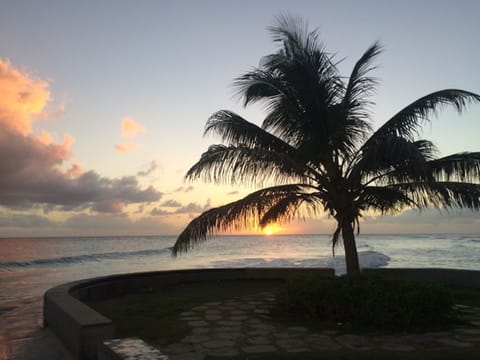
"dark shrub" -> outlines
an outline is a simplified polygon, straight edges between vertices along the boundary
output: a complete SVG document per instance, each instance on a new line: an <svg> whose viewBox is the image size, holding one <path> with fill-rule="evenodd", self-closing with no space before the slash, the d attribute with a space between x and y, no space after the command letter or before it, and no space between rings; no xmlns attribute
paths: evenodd
<svg viewBox="0 0 480 360"><path fill-rule="evenodd" d="M373 275L350 275L332 279L310 277L306 278L297 278L290 280L277 296L280 311L293 315L314 319L324 322L346 324L356 329L399 331L404 330L419 330L440 328L448 324L453 303L452 298L447 289L436 283L398 279L388 279Z"/></svg>

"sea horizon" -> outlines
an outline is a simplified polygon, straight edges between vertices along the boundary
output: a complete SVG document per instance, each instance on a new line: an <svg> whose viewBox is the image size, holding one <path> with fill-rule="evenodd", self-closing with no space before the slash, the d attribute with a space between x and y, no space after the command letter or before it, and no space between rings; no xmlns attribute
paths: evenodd
<svg viewBox="0 0 480 360"><path fill-rule="evenodd" d="M32 236L4 236L0 235L0 239L43 239L47 238L52 239L77 238L116 238L151 237L178 237L180 234L135 234L127 235L123 234L101 235L87 235L38 235ZM457 232L400 232L370 233L360 233L355 237L372 236L423 236L421 235L430 236L453 235L480 235L479 233L474 231L461 232L455 231ZM259 236L275 236L326 236L333 235L333 231L330 233L327 232L323 233L275 233L271 234L257 233L246 233L232 234L228 233L224 234L217 234L209 236L208 238L223 237Z"/></svg>

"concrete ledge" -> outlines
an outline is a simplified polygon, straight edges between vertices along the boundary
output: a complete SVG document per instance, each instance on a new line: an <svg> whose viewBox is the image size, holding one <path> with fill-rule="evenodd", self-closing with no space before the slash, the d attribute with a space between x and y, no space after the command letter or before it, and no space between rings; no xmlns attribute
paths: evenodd
<svg viewBox="0 0 480 360"><path fill-rule="evenodd" d="M196 282L249 279L254 280L280 280L297 275L313 275L334 277L334 270L325 268L242 268L240 269L210 269L166 271L124 274L88 279L57 286L47 291L44 296L44 326L48 326L52 331L63 343L76 359L88 360L97 358L97 352L101 343L114 338L114 325L111 320L99 314L85 304L80 300L96 300L114 297L129 293L152 291L160 291L168 285L191 283Z"/></svg>
<svg viewBox="0 0 480 360"><path fill-rule="evenodd" d="M69 288L68 284L51 289L44 294L44 326L48 326L51 330L61 341L76 359L96 359L97 353L98 343L103 340L111 339L114 335L114 327L111 320L94 311L89 307L68 293Z"/></svg>

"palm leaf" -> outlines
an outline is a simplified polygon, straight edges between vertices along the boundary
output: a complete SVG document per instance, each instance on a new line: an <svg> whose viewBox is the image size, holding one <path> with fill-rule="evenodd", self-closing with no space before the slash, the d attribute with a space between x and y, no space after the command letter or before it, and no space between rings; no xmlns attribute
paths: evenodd
<svg viewBox="0 0 480 360"><path fill-rule="evenodd" d="M235 146L213 145L202 155L200 160L189 169L185 177L189 180L193 180L201 178L205 181L209 182L231 184L242 184L258 186L270 183L291 183L293 179L304 181L308 181L309 177L315 177L316 173L311 169L305 165L292 159L287 153L271 151L256 148L252 149L246 146Z"/></svg>
<svg viewBox="0 0 480 360"><path fill-rule="evenodd" d="M206 211L196 218L191 221L179 236L172 250L172 255L175 256L180 252L186 252L198 243L206 241L208 237L219 231L239 230L250 226L254 223L258 223L260 218L274 205L282 199L291 195L304 193L311 186L298 184L296 185L286 185L267 188L253 192L242 199L223 206L211 209Z"/></svg>
<svg viewBox="0 0 480 360"><path fill-rule="evenodd" d="M221 110L212 115L207 122L205 129L205 135L215 133L220 136L223 141L229 145L235 146L239 145L251 148L259 148L264 150L280 152L289 154L294 157L296 149L285 142L256 125L246 120L240 116L232 112L225 110Z"/></svg>
<svg viewBox="0 0 480 360"><path fill-rule="evenodd" d="M434 207L435 208L455 208L459 209L466 208L474 210L480 210L480 184L475 184L464 182L435 181L431 182L421 181L401 184L391 185L391 187L402 191L410 198L411 198L418 208Z"/></svg>
<svg viewBox="0 0 480 360"><path fill-rule="evenodd" d="M285 95L289 90L288 84L283 81L277 74L263 69L255 69L249 72L248 72L234 80L233 85L236 90L236 95L243 99L244 106L260 101L265 101L268 109L270 103L274 102L277 96Z"/></svg>
<svg viewBox="0 0 480 360"><path fill-rule="evenodd" d="M376 78L368 76L368 73L377 68L370 63L382 52L382 47L379 42L375 42L362 56L356 63L350 76L346 88L344 97L342 102L344 107L352 118L368 119L369 112L367 108L371 103L371 101L366 99L373 93L378 82Z"/></svg>
<svg viewBox="0 0 480 360"><path fill-rule="evenodd" d="M393 135L386 135L377 138L375 142L371 142L368 147L364 148L360 158L356 164L354 164L348 176L353 182L369 184L374 180L378 183L382 181L387 181L387 183L402 181L428 177L428 173L427 162L433 158L437 151L433 143L426 140L411 141L404 138Z"/></svg>
<svg viewBox="0 0 480 360"><path fill-rule="evenodd" d="M445 181L456 180L463 182L478 182L480 178L480 152L466 152L455 154L429 161L428 165L436 179Z"/></svg>
<svg viewBox="0 0 480 360"><path fill-rule="evenodd" d="M261 127L276 135L293 146L311 149L316 153L325 151L325 146L331 145L333 141L329 135L343 128L343 124L338 122L339 116L332 116L336 103L340 100L344 90L344 86L335 65L332 60L332 55L327 53L319 43L316 31L308 32L304 24L290 17L282 17L277 20L279 25L270 28L277 42L281 42L282 48L276 53L262 59L260 69L256 69L238 78L234 83L238 92L244 99L244 105L257 101L262 101L268 113Z"/></svg>
<svg viewBox="0 0 480 360"><path fill-rule="evenodd" d="M363 189L361 194L357 200L363 210L369 210L379 211L383 214L390 213L395 213L408 206L416 206L415 202L401 189L395 187L381 186L368 186Z"/></svg>
<svg viewBox="0 0 480 360"><path fill-rule="evenodd" d="M446 89L440 91L434 92L418 99L400 111L389 120L373 134L369 141L373 141L377 138L387 135L394 135L404 137L408 139L413 139L418 132L418 126L424 122L429 120L429 116L436 113L442 107L448 105L452 105L460 114L470 102L480 102L480 95L467 91L456 89Z"/></svg>
<svg viewBox="0 0 480 360"><path fill-rule="evenodd" d="M319 192L309 193L301 193L297 192L289 194L281 199L268 210L259 220L259 224L262 228L271 223L284 222L288 222L296 218L312 217L319 214L323 207L323 206Z"/></svg>

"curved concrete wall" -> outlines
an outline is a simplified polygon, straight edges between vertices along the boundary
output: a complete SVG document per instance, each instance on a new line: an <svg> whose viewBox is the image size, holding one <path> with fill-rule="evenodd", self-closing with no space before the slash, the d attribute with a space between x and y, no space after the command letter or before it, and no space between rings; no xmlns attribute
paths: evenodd
<svg viewBox="0 0 480 360"><path fill-rule="evenodd" d="M80 300L95 300L114 297L129 293L157 290L159 291L167 285L207 281L252 279L263 280L285 279L291 276L300 275L314 275L334 277L334 269L314 268L244 268L242 269L212 269L190 270L166 271L122 274L83 280L61 285L48 290L44 296L44 326L48 326L65 345L76 359L96 359L99 343L114 338L114 325L111 320L96 312Z"/></svg>

